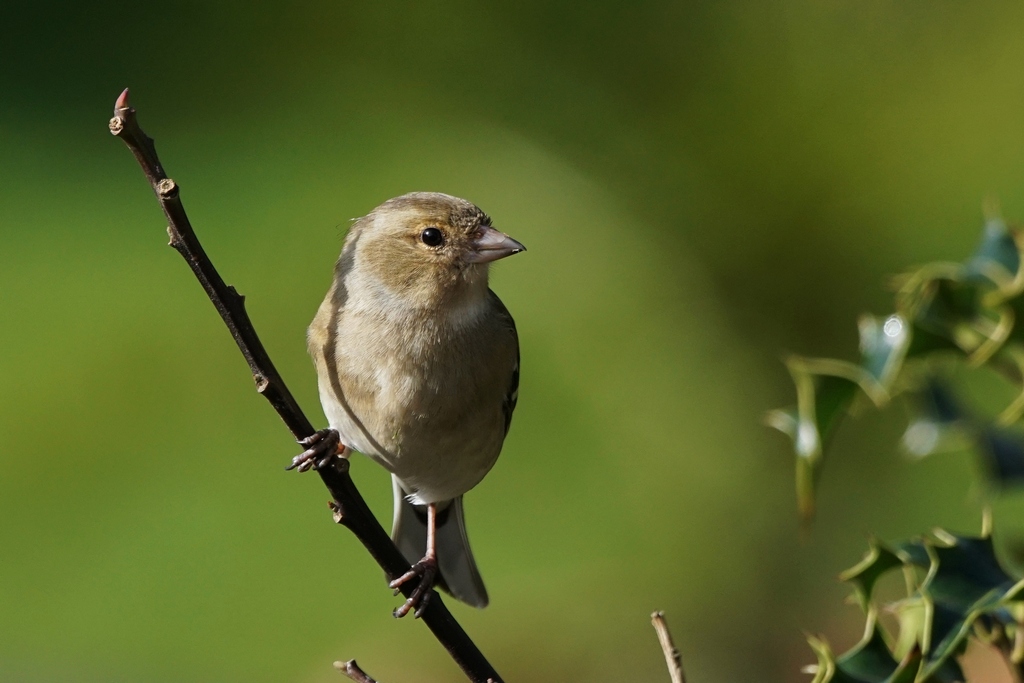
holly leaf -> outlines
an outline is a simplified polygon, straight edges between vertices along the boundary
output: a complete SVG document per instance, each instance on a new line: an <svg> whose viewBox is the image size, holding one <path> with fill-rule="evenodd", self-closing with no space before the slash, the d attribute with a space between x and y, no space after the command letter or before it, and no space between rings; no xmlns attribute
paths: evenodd
<svg viewBox="0 0 1024 683"><path fill-rule="evenodd" d="M877 384L879 389L888 395L891 391L892 385L902 365L911 340L910 326L900 314L892 314L883 320L869 315L861 316L858 323L862 361L862 366L872 380Z"/></svg>
<svg viewBox="0 0 1024 683"><path fill-rule="evenodd" d="M798 506L802 519L813 518L815 484L825 444L855 398L857 389L871 380L863 369L853 364L840 361L817 360L792 357L787 363L797 389L797 407L772 411L765 415L765 423L791 437L797 458L796 471Z"/></svg>
<svg viewBox="0 0 1024 683"><path fill-rule="evenodd" d="M859 604L866 612L870 610L871 599L875 585L880 578L893 569L900 568L904 565L904 561L899 555L876 538L870 538L869 543L869 550L860 563L840 574L839 580L853 584Z"/></svg>
<svg viewBox="0 0 1024 683"><path fill-rule="evenodd" d="M873 612L869 612L865 636L854 648L837 658L836 663L837 676L832 680L837 681L849 681L859 683L887 683L899 667L899 662L895 659L887 646L881 630L878 626Z"/></svg>
<svg viewBox="0 0 1024 683"><path fill-rule="evenodd" d="M964 264L965 276L967 280L988 282L1002 289L1009 289L1020 269L1021 257L1015 237L1001 217L991 217L986 221L981 241L974 255Z"/></svg>
<svg viewBox="0 0 1024 683"><path fill-rule="evenodd" d="M928 576L920 589L920 594L929 606L929 615L923 640L926 657L923 669L924 673L945 680L958 674L950 668L956 665L953 658L966 648L967 640L979 619L985 617L1007 625L1017 623L1007 606L1018 598L1024 583L1007 572L999 562L990 536L972 537L954 535L942 530L935 530L928 542L932 563Z"/></svg>
<svg viewBox="0 0 1024 683"><path fill-rule="evenodd" d="M824 639L809 637L809 642L818 659L818 664L805 670L816 674L813 683L914 683L917 679L922 660L920 650L914 648L900 661L893 656L872 611L868 616L864 638L851 650L836 658Z"/></svg>
<svg viewBox="0 0 1024 683"><path fill-rule="evenodd" d="M1011 574L999 561L991 537L987 532L980 537L960 536L938 529L927 536L896 543L885 543L871 538L868 552L863 560L839 577L853 585L858 598L867 615L865 635L858 645L838 657L834 657L823 639L810 639L820 662L814 668L823 683L886 683L905 682L955 683L966 680L956 658L965 651L969 637L978 633L979 624L984 632L990 632L996 625L1014 634L1024 618L1024 581ZM876 620L877 610L871 600L876 582L887 573L901 567L906 571L908 597L888 606L897 618L899 629L894 643L890 644ZM927 570L923 582L917 579L922 568Z"/></svg>
<svg viewBox="0 0 1024 683"><path fill-rule="evenodd" d="M933 548L937 568L924 587L928 594L938 603L962 610L981 609L988 611L998 603L1017 582L1000 564L996 556L991 536L971 537L953 535L943 530L936 530Z"/></svg>
<svg viewBox="0 0 1024 683"><path fill-rule="evenodd" d="M984 417L970 413L941 382L927 376L923 389L914 389L913 401L919 406L902 439L906 451L920 457L953 447L971 445L980 455L991 479L1001 485L1024 483L1024 429L1016 430L1015 425L1024 421L1024 326L1014 326L1024 310L1024 233L1010 229L1000 217L987 218L980 243L972 256L964 263L936 262L914 269L900 278L894 313L884 317L865 315L859 319L860 364L839 359L791 357L786 362L797 388L796 406L767 413L766 423L791 437L796 456L797 504L804 521L814 516L815 492L828 441L857 398L858 388L881 409L897 391L905 390L940 367L932 360L937 354L967 360L972 367L986 364L1020 388L1017 397L997 417ZM911 372L903 372L912 360Z"/></svg>
<svg viewBox="0 0 1024 683"><path fill-rule="evenodd" d="M955 446L963 445L965 438L962 425L969 416L951 389L935 376L930 376L925 381L922 387L911 395L911 404L914 408L915 413L902 437L902 446L911 455L922 457Z"/></svg>
<svg viewBox="0 0 1024 683"><path fill-rule="evenodd" d="M998 485L1024 485L1024 434L1019 428L1002 426L993 423L980 427L977 432L977 445L990 478Z"/></svg>
<svg viewBox="0 0 1024 683"><path fill-rule="evenodd" d="M925 282L911 307L916 313L914 323L933 338L946 340L968 356L970 363L980 364L992 356L1008 338L1013 329L1014 313L1008 306L1001 304L986 304L984 295L990 290L976 282L967 281L962 271L952 275L948 275Z"/></svg>

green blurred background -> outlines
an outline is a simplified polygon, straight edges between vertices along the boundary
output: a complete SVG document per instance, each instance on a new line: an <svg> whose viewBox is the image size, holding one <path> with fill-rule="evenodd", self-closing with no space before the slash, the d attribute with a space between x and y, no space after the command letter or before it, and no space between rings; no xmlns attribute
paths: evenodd
<svg viewBox="0 0 1024 683"><path fill-rule="evenodd" d="M413 190L439 190L472 199L530 251L495 267L492 283L518 320L523 358L521 401L501 461L467 500L471 537L493 599L487 611L452 608L507 681L667 681L648 615L666 610L692 683L805 680L798 668L812 660L800 630L825 633L839 651L856 642L863 623L834 575L860 558L868 532L901 538L937 525L976 531L982 497L972 458L960 453L910 464L896 449L903 416L895 409L844 425L824 474L818 522L802 536L796 519L789 445L759 424L763 410L793 401L782 354L853 355L857 313L889 311L883 279L912 263L966 257L978 237L984 196L997 195L1008 217L1024 218L1024 5L1010 2L759 0L642 3L452 2L4 3L0 9L0 577L0 681L338 681L330 662L354 657L385 683L457 681L461 675L421 624L389 616L397 602L359 543L331 522L318 478L282 472L295 447L276 415L253 390L245 364L191 273L166 243L162 216L133 158L105 129L115 97L125 86L223 277L246 294L250 312L282 374L316 423L323 424L303 334L323 295L348 221L389 197ZM388 526L391 484L382 470L359 458L353 476ZM1012 539L1024 529L1023 501L1010 495L996 502L997 535Z"/></svg>

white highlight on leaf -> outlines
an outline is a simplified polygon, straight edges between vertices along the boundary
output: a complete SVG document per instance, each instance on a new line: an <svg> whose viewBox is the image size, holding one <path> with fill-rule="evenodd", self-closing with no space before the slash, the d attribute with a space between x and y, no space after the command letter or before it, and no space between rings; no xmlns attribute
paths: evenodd
<svg viewBox="0 0 1024 683"><path fill-rule="evenodd" d="M901 336L904 330L904 324L902 320L899 316L894 314L889 317L885 322L883 326L883 332L887 337L894 338Z"/></svg>
<svg viewBox="0 0 1024 683"><path fill-rule="evenodd" d="M805 421L800 423L797 434L796 446L799 453L804 457L809 457L818 451L819 447L819 438L818 431L814 425Z"/></svg>
<svg viewBox="0 0 1024 683"><path fill-rule="evenodd" d="M929 420L917 420L909 425L903 437L903 445L909 454L918 457L924 457L934 452L938 446L941 434L937 425Z"/></svg>

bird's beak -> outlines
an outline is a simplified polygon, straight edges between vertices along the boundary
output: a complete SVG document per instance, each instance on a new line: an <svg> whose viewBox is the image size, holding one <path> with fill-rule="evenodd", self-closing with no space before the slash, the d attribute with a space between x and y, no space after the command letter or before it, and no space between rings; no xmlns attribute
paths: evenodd
<svg viewBox="0 0 1024 683"><path fill-rule="evenodd" d="M472 263L488 263L526 250L525 246L500 231L488 226L482 228L480 233L472 242L473 247L467 256L467 260Z"/></svg>

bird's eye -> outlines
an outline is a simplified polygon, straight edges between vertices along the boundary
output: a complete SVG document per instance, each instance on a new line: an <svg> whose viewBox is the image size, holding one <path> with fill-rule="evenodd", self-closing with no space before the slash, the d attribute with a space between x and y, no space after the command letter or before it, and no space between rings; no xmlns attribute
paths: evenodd
<svg viewBox="0 0 1024 683"><path fill-rule="evenodd" d="M436 247L441 245L444 241L444 235L438 228L430 227L423 230L420 236L422 242L429 247Z"/></svg>

